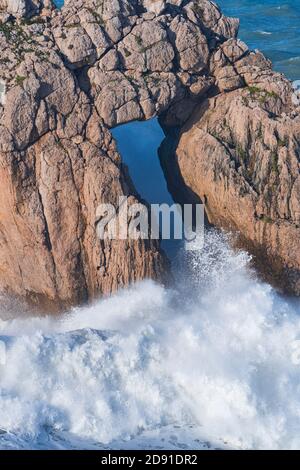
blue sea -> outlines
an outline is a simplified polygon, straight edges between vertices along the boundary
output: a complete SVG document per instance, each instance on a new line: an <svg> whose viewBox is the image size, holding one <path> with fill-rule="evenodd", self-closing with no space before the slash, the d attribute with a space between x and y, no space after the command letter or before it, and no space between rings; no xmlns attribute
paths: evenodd
<svg viewBox="0 0 300 470"><path fill-rule="evenodd" d="M248 253L232 251L225 235L217 231L209 231L206 235L205 249L195 253L186 261L187 273L181 273L181 281L167 288L147 280L91 305L76 309L60 318L29 318L20 312L19 318L10 318L10 313L0 306L0 449L210 449L300 449L300 300L282 297L269 285L261 281L249 266ZM297 1L219 0L226 14L241 17L240 37L252 48L260 48L272 59L277 70L285 72L291 80L300 79L300 7ZM164 136L156 119L143 123L131 123L113 130L121 154L140 193L151 202L172 202L158 159L157 150Z"/></svg>
<svg viewBox="0 0 300 470"><path fill-rule="evenodd" d="M217 3L221 6L223 11L229 16L239 17L241 21L240 36L248 45L252 49L260 48L273 62L275 69L286 74L292 80L300 79L300 2L296 0L289 0L285 1L277 0L264 0L260 1L250 0L219 0Z"/></svg>

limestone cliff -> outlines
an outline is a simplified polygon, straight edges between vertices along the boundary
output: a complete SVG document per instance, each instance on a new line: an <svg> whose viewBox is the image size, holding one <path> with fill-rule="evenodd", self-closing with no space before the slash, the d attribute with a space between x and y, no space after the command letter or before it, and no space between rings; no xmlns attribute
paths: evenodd
<svg viewBox="0 0 300 470"><path fill-rule="evenodd" d="M229 40L222 44L211 57L210 70L216 81L216 88L209 98L204 100L181 131L173 168L177 169L187 188L200 197L205 204L209 221L218 227L224 228L236 234L235 241L254 255L254 262L267 279L285 292L300 294L300 131L299 98L293 91L291 83L283 76L272 71L270 62L259 52L250 52L244 44L235 40Z"/></svg>
<svg viewBox="0 0 300 470"><path fill-rule="evenodd" d="M242 210L240 184L251 192L251 198L243 197L253 209L254 231L266 233L260 240L262 250L267 253L277 237L277 215L287 229L285 237L294 239L295 248L280 252L281 260L285 257L293 279L299 275L299 260L294 254L299 242L296 218L299 201L299 159L297 133L297 114L289 82L271 70L269 62L259 53L250 53L246 45L237 39L238 20L225 17L214 3L207 0L67 0L62 10L57 10L50 0L0 0L0 177L2 188L0 199L0 288L41 305L62 308L89 300L145 277L162 279L166 270L166 261L156 242L100 241L96 233L96 209L99 203L116 203L119 196L129 195L132 202L139 200L108 129L126 122L160 116L166 129L189 122L183 133L177 152L179 168L187 185L206 200L211 220L221 226L227 226L223 220L232 220L248 240L252 237L238 221L243 216L232 209L237 206ZM228 205L232 217L220 216L220 201L227 197L227 191L233 196ZM247 212L244 221L248 229L252 223ZM270 196L269 186L278 188L274 196ZM253 137L254 127L260 137L259 144ZM233 184L227 173L234 172ZM262 128L255 127L263 119ZM217 186L218 179L226 182ZM217 201L212 204L212 193Z"/></svg>

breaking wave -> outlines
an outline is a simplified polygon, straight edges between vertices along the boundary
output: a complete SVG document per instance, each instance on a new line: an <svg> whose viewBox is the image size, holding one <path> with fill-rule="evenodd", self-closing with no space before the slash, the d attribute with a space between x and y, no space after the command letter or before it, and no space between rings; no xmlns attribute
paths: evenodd
<svg viewBox="0 0 300 470"><path fill-rule="evenodd" d="M282 298L268 285L255 278L248 265L250 259L242 252L234 253L221 233L211 231L206 234L206 250L187 254L190 273L187 280L177 280L177 289L167 289L152 282L146 281L86 308L78 309L59 319L48 318L14 319L0 322L0 338L6 345L6 362L0 366L0 448L169 448L197 449L206 447L261 448L300 448L300 367L295 346L300 336L299 302Z"/></svg>
<svg viewBox="0 0 300 470"><path fill-rule="evenodd" d="M75 310L61 318L27 318L21 311L18 317L9 319L6 306L0 315L0 342L0 448L64 449L68 448L171 449L235 448L244 449L300 449L300 315L300 300L282 298L270 286L258 280L249 267L249 258L244 252L232 252L224 235L210 230L206 235L205 249L196 253L181 254L181 266L185 266L173 289L146 281L88 307ZM299 77L299 63L289 59L299 56L298 5L289 0L284 12L278 1L255 2L250 10L248 2L220 2L227 13L242 17L242 36L252 48L260 47L272 58L278 70L286 72L292 80ZM273 9L269 14L266 9L270 4Z"/></svg>

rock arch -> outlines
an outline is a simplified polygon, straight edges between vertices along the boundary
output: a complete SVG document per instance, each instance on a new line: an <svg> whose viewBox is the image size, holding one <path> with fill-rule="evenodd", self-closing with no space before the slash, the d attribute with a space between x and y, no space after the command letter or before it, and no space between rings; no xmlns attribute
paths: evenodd
<svg viewBox="0 0 300 470"><path fill-rule="evenodd" d="M67 0L61 11L55 10L51 1L35 0L35 16L26 20L28 0L21 20L1 14L0 43L3 57L0 66L0 79L7 84L5 107L0 108L0 177L2 189L0 197L0 284L2 288L34 303L52 308L65 308L114 291L119 287L146 277L162 279L166 271L166 261L156 242L109 241L101 242L97 239L95 224L96 207L100 202L115 203L119 196L128 195L133 202L139 199L123 166L108 128L127 122L160 116L166 127L182 126L208 94L216 95L260 85L267 93L264 106L280 92L280 99L273 104L272 112L282 113L290 108L291 88L287 80L271 71L269 62L259 53L250 53L247 47L237 39L238 21L224 16L215 4L207 0L174 0L157 2L124 0Z"/></svg>

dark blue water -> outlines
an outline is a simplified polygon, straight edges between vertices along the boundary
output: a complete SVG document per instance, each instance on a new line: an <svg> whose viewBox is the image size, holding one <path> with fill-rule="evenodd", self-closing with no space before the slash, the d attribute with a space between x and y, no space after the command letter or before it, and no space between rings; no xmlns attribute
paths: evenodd
<svg viewBox="0 0 300 470"><path fill-rule="evenodd" d="M130 171L130 175L139 194L144 199L150 204L166 204L170 205L175 204L168 190L166 182L162 171L157 153L159 146L165 136L156 118L145 122L133 122L117 127L111 131L117 142L119 151L123 160L127 165ZM182 246L182 242L178 240L162 240L162 246L168 255L170 259L175 260L178 252Z"/></svg>
<svg viewBox="0 0 300 470"><path fill-rule="evenodd" d="M165 203L169 204L172 203L171 197L167 191L167 187L161 169L159 160L157 157L153 163L153 157L157 152L157 146L164 138L164 134L157 120L157 118L143 123L132 122L118 127L112 130L114 136L118 142L118 148L123 158L130 169L130 173L132 178L135 182L136 189L142 197L152 204Z"/></svg>

